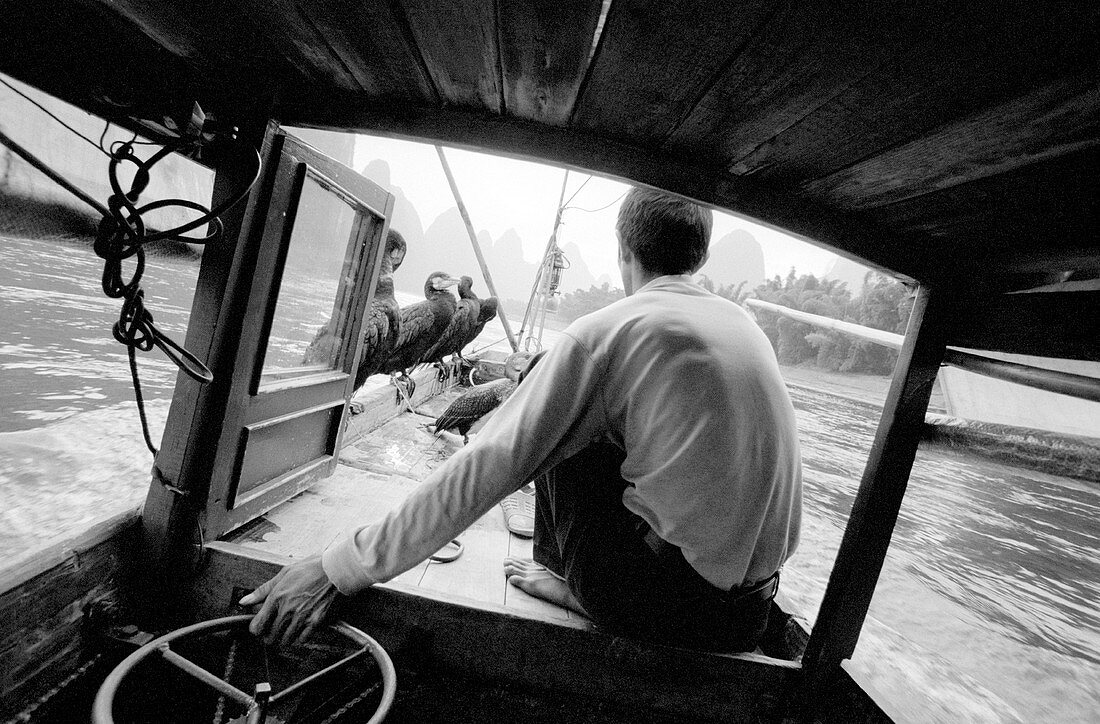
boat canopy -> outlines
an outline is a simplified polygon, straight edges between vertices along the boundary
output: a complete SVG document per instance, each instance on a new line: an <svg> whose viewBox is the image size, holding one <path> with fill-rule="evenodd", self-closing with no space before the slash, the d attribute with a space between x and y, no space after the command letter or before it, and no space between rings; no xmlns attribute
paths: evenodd
<svg viewBox="0 0 1100 724"><path fill-rule="evenodd" d="M194 100L226 122L263 106L282 124L420 139L547 161L666 189L776 226L893 274L941 288L1003 291L1096 276L1100 269L1097 235L1100 155L1100 6L1094 3L799 3L776 0L651 2L629 0L312 2L188 2L160 0L67 0L55 3L6 3L0 70L107 118L159 118L186 113Z"/></svg>

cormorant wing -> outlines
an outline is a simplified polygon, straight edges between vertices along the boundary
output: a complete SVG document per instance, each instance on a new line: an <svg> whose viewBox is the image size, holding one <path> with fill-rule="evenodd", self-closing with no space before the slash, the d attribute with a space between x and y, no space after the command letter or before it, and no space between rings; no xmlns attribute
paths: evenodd
<svg viewBox="0 0 1100 724"><path fill-rule="evenodd" d="M451 403L435 422L436 431L453 429L457 428L464 436L475 422L493 410L509 397L516 387L516 383L506 379L501 379L472 387Z"/></svg>

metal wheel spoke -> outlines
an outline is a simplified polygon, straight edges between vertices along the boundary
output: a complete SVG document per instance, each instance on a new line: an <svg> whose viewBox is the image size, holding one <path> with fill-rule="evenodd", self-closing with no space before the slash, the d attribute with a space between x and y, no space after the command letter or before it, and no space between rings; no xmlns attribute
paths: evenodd
<svg viewBox="0 0 1100 724"><path fill-rule="evenodd" d="M369 648L365 647L311 675L291 685L271 698L270 703L273 705L285 697L289 696L325 676L370 653Z"/></svg>
<svg viewBox="0 0 1100 724"><path fill-rule="evenodd" d="M255 702L251 696L240 690L186 658L171 650L168 643L162 643L157 648L163 659L205 684L246 707L251 707Z"/></svg>

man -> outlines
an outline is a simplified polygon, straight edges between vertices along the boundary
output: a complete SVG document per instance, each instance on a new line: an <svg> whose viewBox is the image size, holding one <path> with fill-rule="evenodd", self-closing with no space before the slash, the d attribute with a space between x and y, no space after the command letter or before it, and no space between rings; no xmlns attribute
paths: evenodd
<svg viewBox="0 0 1100 724"><path fill-rule="evenodd" d="M241 602L264 603L251 628L271 641L291 642L305 638L322 619L337 592L352 594L407 570L447 543L505 496L533 478L536 482L535 561L506 561L509 582L528 592L582 613L607 630L663 643L717 651L751 650L761 637L778 581L778 570L797 545L801 512L801 467L793 410L768 340L742 309L692 283L691 276L706 260L712 222L711 213L694 204L653 191L634 189L625 197L618 217L619 263L627 298L576 321L472 444L457 453L382 522L353 531L318 557L289 567Z"/></svg>

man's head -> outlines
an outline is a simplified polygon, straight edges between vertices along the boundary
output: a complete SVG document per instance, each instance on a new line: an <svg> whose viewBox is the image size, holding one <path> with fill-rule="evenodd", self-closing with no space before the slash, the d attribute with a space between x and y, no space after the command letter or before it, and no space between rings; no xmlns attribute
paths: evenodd
<svg viewBox="0 0 1100 724"><path fill-rule="evenodd" d="M616 229L618 234L620 259L635 260L649 276L695 273L706 260L712 227L712 212L697 204L653 190L635 187L628 192L620 207Z"/></svg>

